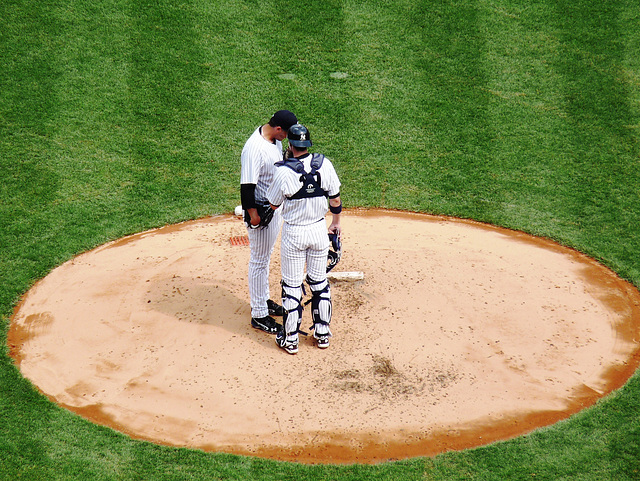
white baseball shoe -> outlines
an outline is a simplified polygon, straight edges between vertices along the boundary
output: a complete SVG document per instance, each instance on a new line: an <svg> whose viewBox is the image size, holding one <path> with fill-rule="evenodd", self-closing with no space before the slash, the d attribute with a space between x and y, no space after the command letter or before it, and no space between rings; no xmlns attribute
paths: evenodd
<svg viewBox="0 0 640 481"><path fill-rule="evenodd" d="M317 347L321 349L325 349L329 347L330 343L329 338L331 337L328 335L322 335L317 337L316 336L316 341Z"/></svg>

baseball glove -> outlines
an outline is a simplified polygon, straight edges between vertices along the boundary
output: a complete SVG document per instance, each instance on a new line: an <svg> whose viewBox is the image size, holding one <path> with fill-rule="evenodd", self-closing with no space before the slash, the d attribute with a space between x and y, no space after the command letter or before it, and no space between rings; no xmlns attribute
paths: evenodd
<svg viewBox="0 0 640 481"><path fill-rule="evenodd" d="M260 218L260 222L257 226L251 225L251 220L249 214L245 210L245 215L244 220L249 228L257 229L261 229L267 227L271 221L273 217L274 211L271 207L270 203L266 202L256 201L256 207L258 214Z"/></svg>
<svg viewBox="0 0 640 481"><path fill-rule="evenodd" d="M341 255L341 242L339 232L328 234L333 250L330 249L328 253L328 263L326 271L327 273L334 268L336 264L340 261Z"/></svg>

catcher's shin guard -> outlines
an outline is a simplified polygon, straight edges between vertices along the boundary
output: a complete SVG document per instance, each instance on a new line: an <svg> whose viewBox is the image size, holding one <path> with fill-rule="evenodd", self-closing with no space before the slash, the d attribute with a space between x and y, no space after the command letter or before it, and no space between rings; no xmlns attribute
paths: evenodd
<svg viewBox="0 0 640 481"><path fill-rule="evenodd" d="M312 296L311 300L313 325L314 333L314 337L331 335L329 327L332 315L332 305L329 282L326 278L321 281L315 281L307 276L307 282L311 290Z"/></svg>
<svg viewBox="0 0 640 481"><path fill-rule="evenodd" d="M281 280L282 292L282 301L285 312L283 318L283 324L286 336L291 339L296 338L299 331L300 324L302 320L303 307L301 302L303 294L303 286L291 287Z"/></svg>

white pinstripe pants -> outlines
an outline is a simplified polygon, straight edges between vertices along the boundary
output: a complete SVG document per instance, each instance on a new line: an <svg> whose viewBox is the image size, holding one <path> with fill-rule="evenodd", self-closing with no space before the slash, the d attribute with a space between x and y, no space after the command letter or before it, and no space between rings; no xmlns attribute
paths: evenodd
<svg viewBox="0 0 640 481"><path fill-rule="evenodd" d="M301 321L296 312L291 312L298 307L302 299L302 285L305 278L305 263L306 265L306 273L309 278L322 284L326 279L326 272L329 243L326 224L324 219L311 225L301 226L284 223L282 231L281 252L282 280L287 286L286 291L288 295L282 301L284 308L291 313L287 318L285 329L288 341L298 338L297 334L290 334L297 329L296 324ZM321 325L316 327L316 334L324 334L329 333L328 325ZM327 316L330 321L330 312ZM327 292L330 298L330 291Z"/></svg>
<svg viewBox="0 0 640 481"><path fill-rule="evenodd" d="M310 225L302 226L284 223L282 230L281 251L282 280L289 286L298 286L303 283L305 276L305 262L306 264L306 274L315 281L323 281L326 277L326 272L329 243L326 224L323 217L319 222Z"/></svg>
<svg viewBox="0 0 640 481"><path fill-rule="evenodd" d="M267 301L270 297L269 286L269 270L271 255L282 225L282 216L279 208L274 213L272 220L266 228L260 229L247 229L250 246L250 257L248 271L248 284L250 297L251 315L256 318L264 317L268 315Z"/></svg>

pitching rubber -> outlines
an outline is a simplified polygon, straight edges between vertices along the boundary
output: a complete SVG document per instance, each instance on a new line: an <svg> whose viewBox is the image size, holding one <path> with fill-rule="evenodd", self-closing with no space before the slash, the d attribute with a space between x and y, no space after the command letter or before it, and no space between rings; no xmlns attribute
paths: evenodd
<svg viewBox="0 0 640 481"><path fill-rule="evenodd" d="M330 272L327 274L327 278L334 281L344 281L351 282L365 279L364 278L364 273L360 271L348 271L346 272Z"/></svg>

